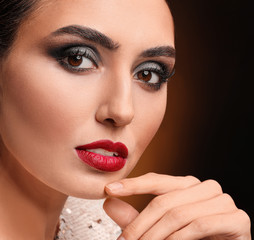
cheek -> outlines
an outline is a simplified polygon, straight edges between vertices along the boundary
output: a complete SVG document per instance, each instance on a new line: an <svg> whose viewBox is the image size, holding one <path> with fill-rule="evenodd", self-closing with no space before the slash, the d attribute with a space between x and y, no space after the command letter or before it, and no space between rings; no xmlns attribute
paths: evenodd
<svg viewBox="0 0 254 240"><path fill-rule="evenodd" d="M15 157L21 161L26 168L36 173L46 171L48 168L49 164L57 165L65 156L69 159L73 158L73 151L76 141L74 133L79 128L81 123L90 123L92 118L93 110L95 107L91 104L85 104L87 99L93 97L81 93L80 83L76 82L68 75L45 60L33 58L33 62L28 60L24 63L23 58L19 58L17 53L15 59L11 59L6 67L3 75L2 84L3 95L1 101L0 120L1 132L1 136L5 144Z"/></svg>
<svg viewBox="0 0 254 240"><path fill-rule="evenodd" d="M18 52L13 60L11 58L4 73L3 86L3 94L1 114L2 121L5 121L6 126L11 127L16 127L16 131L23 131L18 135L31 135L31 138L37 138L46 139L52 142L61 142L70 137L77 125L85 122L91 119L94 114L95 104L98 100L99 94L96 95L95 84L90 84L95 80L91 77L85 81L81 78L68 73L61 68L58 64L51 61L40 56L26 56L25 59L32 59L23 61L24 57L19 57ZM89 101L94 99L97 101Z"/></svg>
<svg viewBox="0 0 254 240"><path fill-rule="evenodd" d="M66 133L69 127L67 119L63 119L68 115L68 111L71 111L68 105L71 99L64 98L64 92L60 91L64 88L54 83L55 77L49 74L45 75L42 69L32 69L24 68L27 66L22 66L22 69L16 68L16 71L10 71L5 74L2 104L2 110L1 117L8 128L16 128L12 130L17 132L16 136L29 136L32 138L37 138L41 136L47 135L48 139L56 139L60 135ZM67 114L63 115L64 111L67 111ZM9 69L13 69L11 65Z"/></svg>

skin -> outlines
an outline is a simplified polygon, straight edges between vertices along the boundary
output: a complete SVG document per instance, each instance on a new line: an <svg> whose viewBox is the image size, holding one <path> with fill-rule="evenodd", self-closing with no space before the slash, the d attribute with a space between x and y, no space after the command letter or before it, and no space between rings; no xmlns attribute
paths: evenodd
<svg viewBox="0 0 254 240"><path fill-rule="evenodd" d="M165 114L167 89L164 83L158 91L152 91L143 83L134 77L136 67L144 61L162 61L171 68L174 64L174 58L165 56L155 57L140 56L144 50L160 46L174 47L173 21L169 9L163 0L118 1L114 0L60 0L41 2L42 6L26 20L19 30L17 38L9 55L1 64L0 81L0 129L1 133L0 190L1 201L0 206L0 237L7 239L53 239L60 212L68 195L84 198L101 198L107 195L114 197L150 193L158 195L141 214L130 206L115 198L109 198L104 205L106 211L124 230L122 237L126 239L199 239L217 234L222 240L233 234L230 239L250 239L249 220L246 214L236 208L231 197L223 194L219 185L213 181L201 183L193 177L175 177L153 174L145 175L135 179L124 179L133 168L156 132ZM110 37L119 48L111 50L93 43L101 55L102 63L89 72L81 73L67 71L49 53L48 49L67 42L85 43L80 37L66 34L57 36L51 33L70 25L93 28ZM98 171L80 161L75 152L75 147L101 139L109 139L115 142L120 141L128 147L129 153L126 165L119 171L111 173ZM108 184L120 180L117 185L123 187L117 189ZM222 219L222 223L219 227L215 224ZM174 209L180 210L178 218ZM197 211L184 211L187 209L194 209Z"/></svg>
<svg viewBox="0 0 254 240"><path fill-rule="evenodd" d="M159 60L170 66L174 65L174 59L166 57L152 58L144 58L139 55L147 49L163 45L175 46L173 31L166 31L173 28L171 15L165 3L154 1L122 1L116 4L114 0L110 1L78 0L71 1L62 0L60 1L47 1L20 27L17 38L9 55L2 63L0 75L1 85L0 127L1 131L0 193L1 197L0 213L2 217L0 221L0 231L3 236L8 236L12 239L36 239L40 236L52 240L61 210L68 195L85 198L102 198L106 196L104 188L107 183L126 177L133 168L160 125L166 108L166 83L157 91L151 91L141 82L134 78L134 69L141 63L150 60ZM118 49L112 51L93 43L100 53L103 64L89 73L74 73L66 70L48 53L48 49L56 45L72 42L85 43L80 37L69 35L56 36L51 33L70 25L76 25L96 29L109 37L119 45ZM75 147L96 141L106 139L126 144L129 152L126 165L119 171L111 173L98 171L85 164L76 156ZM155 15L151 20L148 15ZM130 29L127 33L124 29Z"/></svg>
<svg viewBox="0 0 254 240"><path fill-rule="evenodd" d="M172 240L180 239L189 240L196 240L200 239L217 240L235 239L240 240L247 239L251 239L250 230L250 219L246 213L236 207L232 198L223 192L219 183L214 180L209 180L201 182L193 176L177 177L152 173L147 174L136 178L122 180L111 184L106 187L106 192L113 197L106 200L104 208L110 217L116 221L124 230L118 240L150 239L157 240L161 239ZM114 197L127 196L147 193L157 195L140 214L132 206Z"/></svg>

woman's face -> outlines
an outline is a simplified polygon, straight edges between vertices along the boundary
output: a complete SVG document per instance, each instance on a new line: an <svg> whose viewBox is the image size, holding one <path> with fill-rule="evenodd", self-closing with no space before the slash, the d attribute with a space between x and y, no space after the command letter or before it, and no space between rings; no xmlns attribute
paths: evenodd
<svg viewBox="0 0 254 240"><path fill-rule="evenodd" d="M169 77L174 65L174 45L173 22L167 4L162 0L63 0L42 2L42 6L28 18L19 30L17 38L10 53L1 66L0 79L0 128L4 151L21 166L33 176L52 188L69 195L86 198L99 198L104 196L104 185L110 182L127 176L133 168L156 132L163 118L165 110L167 89L165 80ZM75 151L78 146L94 143L91 150L92 158L84 157L84 151ZM128 148L128 156L114 156L124 154L116 148L123 144ZM108 142L100 142L100 139L123 143L107 149ZM96 163L96 156L112 154L112 157L101 157L101 163ZM89 162L84 162L82 156Z"/></svg>

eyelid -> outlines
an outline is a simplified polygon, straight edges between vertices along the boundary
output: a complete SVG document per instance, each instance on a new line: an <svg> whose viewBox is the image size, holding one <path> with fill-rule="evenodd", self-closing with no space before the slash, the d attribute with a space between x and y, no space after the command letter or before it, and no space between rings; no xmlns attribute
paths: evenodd
<svg viewBox="0 0 254 240"><path fill-rule="evenodd" d="M160 64L153 61L150 61L142 63L136 67L134 72L136 73L142 70L147 69L152 70L152 69L160 71L162 71L162 66Z"/></svg>
<svg viewBox="0 0 254 240"><path fill-rule="evenodd" d="M135 68L134 73L135 74L136 74L140 71L145 70L152 71L158 74L160 74L164 81L169 79L172 75L172 73L174 69L174 64L170 64L159 61L151 60L144 62L140 64Z"/></svg>
<svg viewBox="0 0 254 240"><path fill-rule="evenodd" d="M97 49L92 46L88 45L71 43L72 44L67 44L57 47L52 47L48 50L48 54L54 58L60 60L58 59L62 59L71 55L75 55L75 52L80 54L81 56L83 51L84 56L89 50L89 55L92 55L92 59L98 66L98 63L101 63L101 57ZM73 53L73 54L70 53L74 52ZM86 55L88 55L87 53Z"/></svg>
<svg viewBox="0 0 254 240"><path fill-rule="evenodd" d="M97 56L92 49L85 47L74 47L69 49L68 48L65 52L65 56L66 54L65 58L71 56L73 56L80 55L89 59L92 61L98 66L99 61L97 57Z"/></svg>

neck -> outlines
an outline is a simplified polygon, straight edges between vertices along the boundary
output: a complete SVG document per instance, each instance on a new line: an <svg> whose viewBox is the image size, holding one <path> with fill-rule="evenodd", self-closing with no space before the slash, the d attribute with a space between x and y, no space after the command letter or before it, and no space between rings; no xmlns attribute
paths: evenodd
<svg viewBox="0 0 254 240"><path fill-rule="evenodd" d="M9 239L32 240L36 239L45 240L53 240L61 212L67 197L67 196L49 187L37 179L21 166L17 160L1 149L0 164L0 239Z"/></svg>

